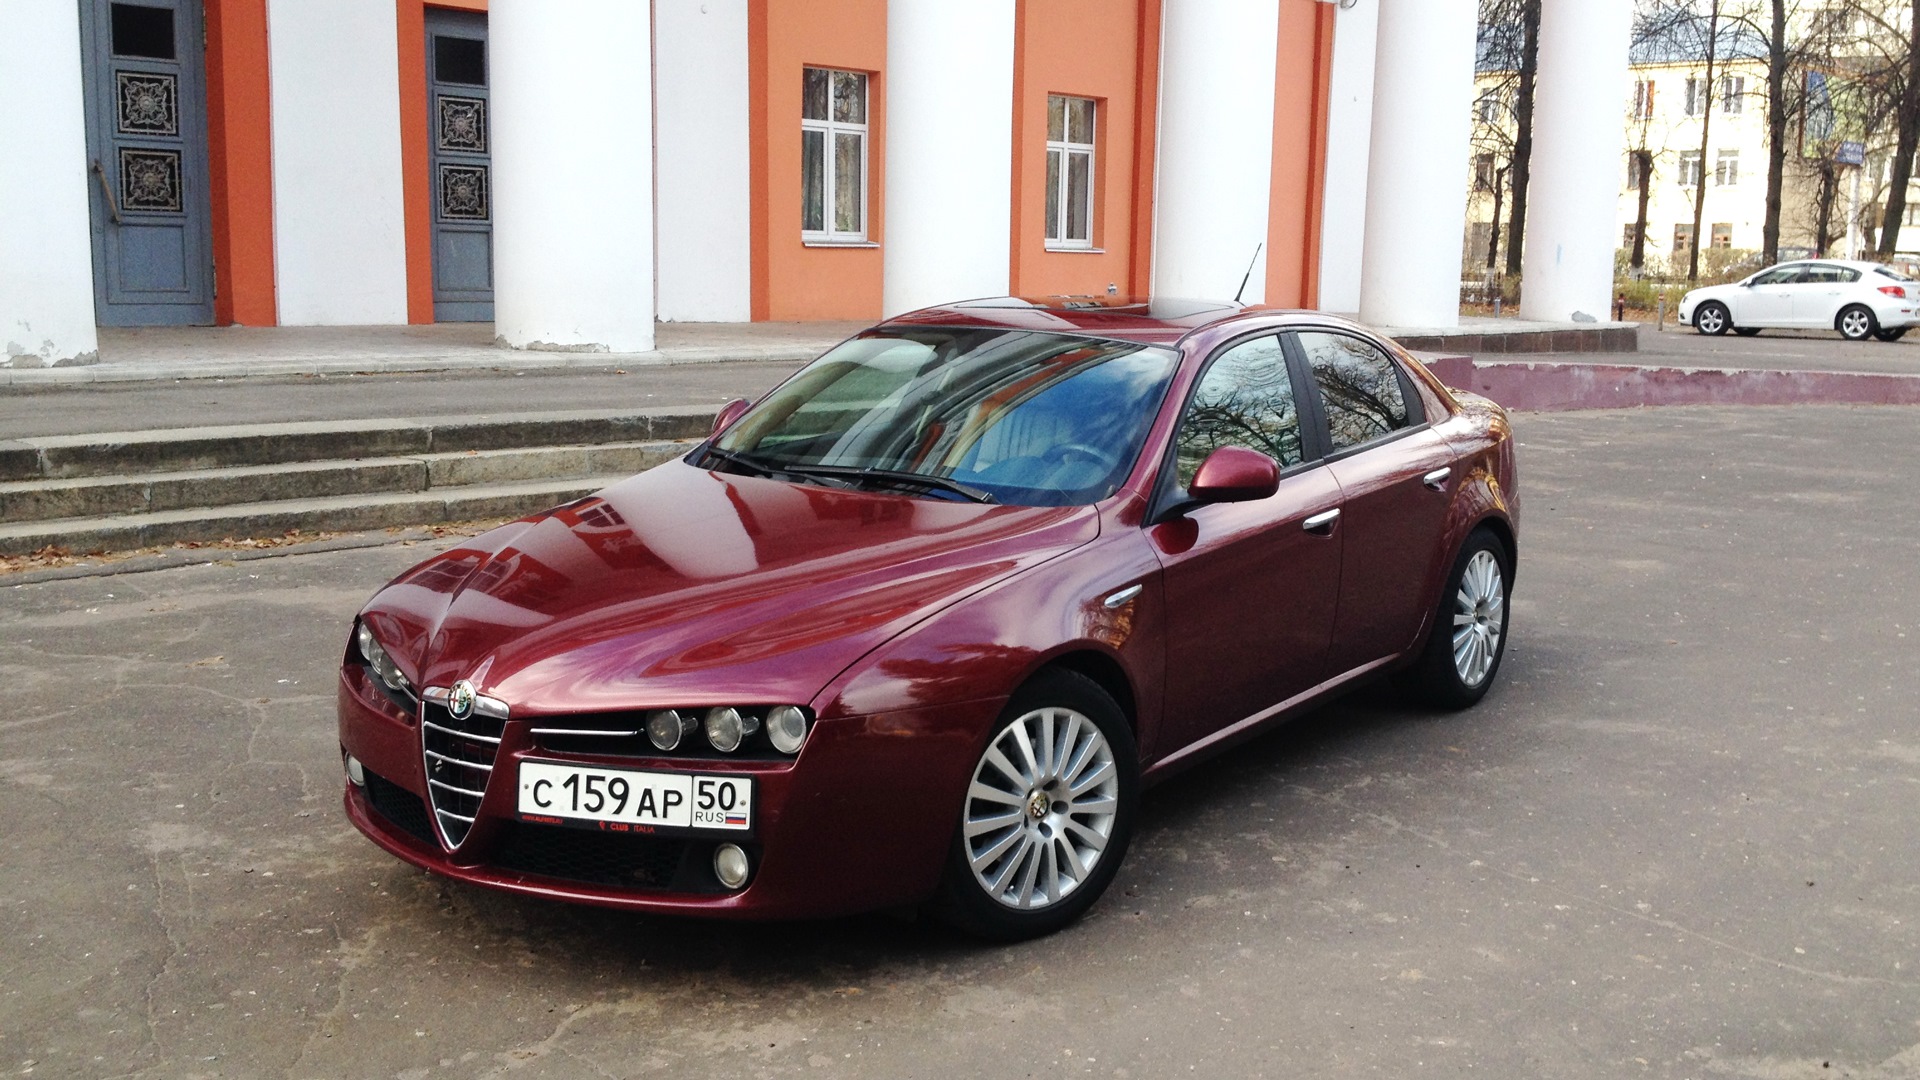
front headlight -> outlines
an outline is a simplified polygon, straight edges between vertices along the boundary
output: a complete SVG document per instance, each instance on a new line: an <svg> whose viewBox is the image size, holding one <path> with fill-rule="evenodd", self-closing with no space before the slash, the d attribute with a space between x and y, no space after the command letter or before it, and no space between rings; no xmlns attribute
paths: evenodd
<svg viewBox="0 0 1920 1080"><path fill-rule="evenodd" d="M357 627L356 640L359 651L370 668L388 688L404 693L413 694L413 688L405 676L400 672L384 649L375 638L366 624L362 622Z"/></svg>

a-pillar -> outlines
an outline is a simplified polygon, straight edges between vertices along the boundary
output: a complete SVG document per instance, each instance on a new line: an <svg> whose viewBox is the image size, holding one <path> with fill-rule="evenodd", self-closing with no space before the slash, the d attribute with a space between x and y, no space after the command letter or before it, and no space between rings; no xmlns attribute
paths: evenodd
<svg viewBox="0 0 1920 1080"><path fill-rule="evenodd" d="M495 324L499 343L514 348L571 351L637 352L654 346L654 260L650 5L626 0L493 0L488 10L493 140Z"/></svg>
<svg viewBox="0 0 1920 1080"><path fill-rule="evenodd" d="M92 182L86 157L79 9L74 3L0 3L0 102L11 102L0 113L0 231L0 367L86 363L97 359L88 184Z"/></svg>
<svg viewBox="0 0 1920 1080"><path fill-rule="evenodd" d="M1014 0L890 0L887 9L885 156L886 203L883 245L883 311L889 315L953 300L1004 294L1009 287L1012 178L1012 94L1016 21Z"/></svg>
<svg viewBox="0 0 1920 1080"><path fill-rule="evenodd" d="M1360 303L1361 319L1378 326L1445 327L1457 325L1476 53L1477 5L1473 0L1380 0Z"/></svg>
<svg viewBox="0 0 1920 1080"><path fill-rule="evenodd" d="M1617 238L1616 221L1624 142L1620 114L1627 87L1631 0L1544 0L1541 20L1533 130L1530 191L1522 264L1522 318L1558 322L1609 319Z"/></svg>
<svg viewBox="0 0 1920 1080"><path fill-rule="evenodd" d="M1167 0L1164 9L1152 284L1154 296L1205 299L1231 299L1246 281L1243 302L1264 302L1271 186L1279 0Z"/></svg>

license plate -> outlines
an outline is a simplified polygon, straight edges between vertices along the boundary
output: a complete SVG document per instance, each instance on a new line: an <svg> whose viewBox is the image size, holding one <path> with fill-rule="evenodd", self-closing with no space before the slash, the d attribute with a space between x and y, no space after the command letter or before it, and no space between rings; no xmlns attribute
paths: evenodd
<svg viewBox="0 0 1920 1080"><path fill-rule="evenodd" d="M595 823L614 830L697 829L748 831L752 826L752 780L746 777L591 768L528 761L520 764L517 808L522 819L564 824Z"/></svg>

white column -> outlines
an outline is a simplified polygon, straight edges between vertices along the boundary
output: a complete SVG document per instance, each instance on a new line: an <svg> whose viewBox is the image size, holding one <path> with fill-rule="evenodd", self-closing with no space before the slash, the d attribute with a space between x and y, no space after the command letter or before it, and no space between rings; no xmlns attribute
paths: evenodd
<svg viewBox="0 0 1920 1080"><path fill-rule="evenodd" d="M1477 7L1473 0L1380 0L1360 305L1362 320L1380 326L1441 327L1457 325L1467 191L1470 125L1476 51Z"/></svg>
<svg viewBox="0 0 1920 1080"><path fill-rule="evenodd" d="M283 325L405 324L407 320L405 223L399 105L397 25L392 11L358 0L268 0L277 314Z"/></svg>
<svg viewBox="0 0 1920 1080"><path fill-rule="evenodd" d="M664 321L748 321L751 317L751 253L747 5L695 0L656 0L654 5L656 121L655 148L657 227L658 317Z"/></svg>
<svg viewBox="0 0 1920 1080"><path fill-rule="evenodd" d="M78 5L71 3L0 0L0 103L0 172L0 367L88 363L97 359L88 185L94 182L87 165Z"/></svg>
<svg viewBox="0 0 1920 1080"><path fill-rule="evenodd" d="M1337 9L1329 87L1325 181L1322 215L1322 239L1319 291L1320 308L1330 312L1355 313L1360 308L1362 243L1365 233L1367 183L1379 8L1370 2Z"/></svg>
<svg viewBox="0 0 1920 1080"><path fill-rule="evenodd" d="M495 325L500 343L513 348L621 352L647 351L654 347L654 256L650 5L629 0L494 0L489 9L494 201Z"/></svg>
<svg viewBox="0 0 1920 1080"><path fill-rule="evenodd" d="M1615 253L1618 237L1616 222L1625 133L1620 117L1627 87L1632 0L1544 0L1540 31L1529 197L1522 264L1521 318L1565 323L1584 315L1603 321L1610 318Z"/></svg>
<svg viewBox="0 0 1920 1080"><path fill-rule="evenodd" d="M1010 278L1013 62L1015 29L1015 0L890 0L887 9L887 69L885 73L885 173L883 257L883 312L889 316L931 304L1006 293Z"/></svg>
<svg viewBox="0 0 1920 1080"><path fill-rule="evenodd" d="M1155 296L1226 300L1234 296L1245 279L1244 303L1264 301L1270 204L1279 0L1167 0L1163 10L1152 283Z"/></svg>

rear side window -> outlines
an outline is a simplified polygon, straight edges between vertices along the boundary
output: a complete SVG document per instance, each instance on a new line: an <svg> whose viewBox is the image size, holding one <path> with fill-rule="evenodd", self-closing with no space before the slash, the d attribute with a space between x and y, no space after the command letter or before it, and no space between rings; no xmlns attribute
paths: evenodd
<svg viewBox="0 0 1920 1080"><path fill-rule="evenodd" d="M1880 266L1875 268L1875 273L1903 282L1913 282L1915 279L1895 269L1885 266Z"/></svg>
<svg viewBox="0 0 1920 1080"><path fill-rule="evenodd" d="M1337 333L1307 332L1297 336L1314 379L1326 418L1332 454L1378 440L1412 424L1412 418L1398 366L1378 348L1358 338Z"/></svg>
<svg viewBox="0 0 1920 1080"><path fill-rule="evenodd" d="M1858 271L1850 268L1826 265L1815 265L1808 268L1805 281L1809 283L1833 283L1858 281L1860 275Z"/></svg>
<svg viewBox="0 0 1920 1080"><path fill-rule="evenodd" d="M1295 393L1279 337L1267 335L1234 345L1213 360L1196 388L1177 438L1177 473L1180 486L1186 489L1203 460L1217 448L1231 445L1252 449L1270 456L1284 469L1301 463L1304 459Z"/></svg>

